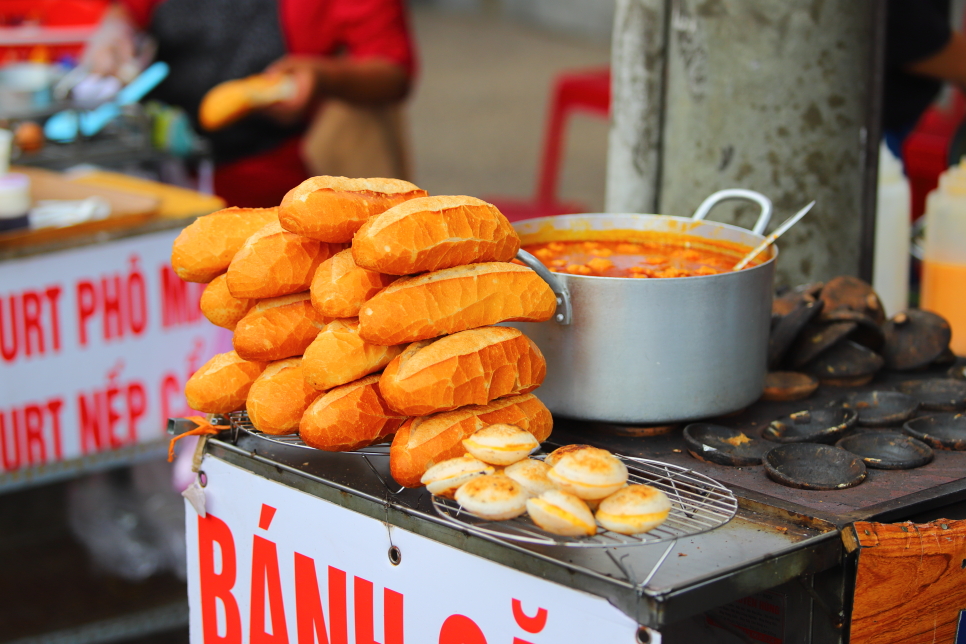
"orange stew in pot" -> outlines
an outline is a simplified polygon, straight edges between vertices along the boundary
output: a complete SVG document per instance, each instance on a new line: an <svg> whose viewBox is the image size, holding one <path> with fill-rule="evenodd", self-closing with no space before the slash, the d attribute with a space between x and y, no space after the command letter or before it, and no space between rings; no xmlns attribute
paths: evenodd
<svg viewBox="0 0 966 644"><path fill-rule="evenodd" d="M732 252L719 252L715 249L704 247L693 247L687 243L679 243L612 241L554 241L552 242L526 245L522 248L531 253L552 271L571 274L608 277L645 278L685 277L711 275L731 271L734 266L750 248L728 249ZM748 266L757 266L769 256L767 250Z"/></svg>

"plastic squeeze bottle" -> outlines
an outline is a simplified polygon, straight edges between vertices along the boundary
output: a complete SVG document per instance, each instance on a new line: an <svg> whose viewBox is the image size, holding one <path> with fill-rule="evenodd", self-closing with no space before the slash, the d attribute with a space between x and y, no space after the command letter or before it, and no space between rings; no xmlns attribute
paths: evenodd
<svg viewBox="0 0 966 644"><path fill-rule="evenodd" d="M928 195L926 203L926 221L920 307L943 316L950 323L952 330L951 348L958 356L966 356L966 158L959 165L949 168L940 178L938 188Z"/></svg>
<svg viewBox="0 0 966 644"><path fill-rule="evenodd" d="M911 194L908 179L903 175L901 163L883 143L879 153L879 171L873 265L873 287L882 302L887 315L892 316L908 307Z"/></svg>

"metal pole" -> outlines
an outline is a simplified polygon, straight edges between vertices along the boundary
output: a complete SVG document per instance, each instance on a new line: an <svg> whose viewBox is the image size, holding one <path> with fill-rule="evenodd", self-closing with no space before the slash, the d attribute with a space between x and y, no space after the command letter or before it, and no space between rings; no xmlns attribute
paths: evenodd
<svg viewBox="0 0 966 644"><path fill-rule="evenodd" d="M660 182L660 154L663 125L667 24L669 0L617 0L612 51L612 117L609 141L605 209L610 212L630 212L655 213Z"/></svg>

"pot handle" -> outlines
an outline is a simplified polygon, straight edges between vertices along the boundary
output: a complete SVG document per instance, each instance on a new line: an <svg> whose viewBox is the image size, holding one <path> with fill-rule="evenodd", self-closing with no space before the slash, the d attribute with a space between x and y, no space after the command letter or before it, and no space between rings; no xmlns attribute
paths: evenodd
<svg viewBox="0 0 966 644"><path fill-rule="evenodd" d="M749 200L758 204L761 208L759 217L751 231L757 234L762 235L769 222L773 208L771 200L762 194L751 190L734 188L718 191L706 198L700 205L692 216L692 220L703 220L712 208L722 201L737 199Z"/></svg>
<svg viewBox="0 0 966 644"><path fill-rule="evenodd" d="M557 300L557 308L553 318L559 325L570 325L572 321L572 308L569 290L566 284L547 268L543 264L540 260L528 252L521 249L517 253L516 258L537 273L551 288Z"/></svg>

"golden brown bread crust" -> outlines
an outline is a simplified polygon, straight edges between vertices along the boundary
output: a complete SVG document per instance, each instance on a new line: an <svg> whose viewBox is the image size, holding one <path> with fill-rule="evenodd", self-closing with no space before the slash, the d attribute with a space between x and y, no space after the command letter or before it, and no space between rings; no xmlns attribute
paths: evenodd
<svg viewBox="0 0 966 644"><path fill-rule="evenodd" d="M172 248L171 263L177 275L185 281L207 283L228 269L229 264L251 235L278 219L278 208L241 208L231 207L199 218L183 229L174 242Z"/></svg>
<svg viewBox="0 0 966 644"><path fill-rule="evenodd" d="M285 229L311 238L330 243L343 243L351 241L354 233L371 217L378 214L403 201L428 194L413 184L402 180L381 178L360 179L328 176L320 176L307 179L287 193L284 197L279 208L279 219Z"/></svg>
<svg viewBox="0 0 966 644"><path fill-rule="evenodd" d="M261 300L240 320L235 329L233 344L239 355L247 359L267 361L273 361L301 355L329 320L319 315L311 305L308 292Z"/></svg>
<svg viewBox="0 0 966 644"><path fill-rule="evenodd" d="M383 395L393 409L408 416L421 416L471 405L481 405L497 398L531 392L542 383L546 374L546 362L538 347L517 328L489 326L463 331L434 340L412 343L386 367L379 385Z"/></svg>
<svg viewBox="0 0 966 644"><path fill-rule="evenodd" d="M358 332L358 320L354 318L334 320L325 326L304 352L303 370L304 376L309 384L319 390L326 390L358 379L382 369L403 350L403 346L386 346L376 345L363 341Z"/></svg>
<svg viewBox="0 0 966 644"><path fill-rule="evenodd" d="M398 278L396 277L358 267L353 259L351 249L345 249L322 262L316 271L310 287L312 304L323 316L334 318L348 318L357 317L362 304Z"/></svg>
<svg viewBox="0 0 966 644"><path fill-rule="evenodd" d="M333 389L320 396L304 413L299 428L299 435L306 444L315 448L328 451L350 451L384 440L396 431L405 418L392 412L384 402L378 388L379 375L372 375Z"/></svg>
<svg viewBox="0 0 966 644"><path fill-rule="evenodd" d="M294 83L289 76L271 76L264 74L257 74L246 78L230 80L219 84L209 90L203 98L198 110L198 121L205 130L212 131L225 127L245 116L253 109L284 99L288 89L285 85Z"/></svg>
<svg viewBox="0 0 966 644"><path fill-rule="evenodd" d="M450 268L398 280L370 299L360 310L360 335L372 343L390 345L412 342L506 321L544 321L550 319L556 308L556 299L550 287L531 269L513 263L491 262Z"/></svg>
<svg viewBox="0 0 966 644"><path fill-rule="evenodd" d="M267 434L278 435L296 433L303 414L310 404L322 394L304 382L300 356L270 363L254 382L249 390L246 405L250 420L257 429Z"/></svg>
<svg viewBox="0 0 966 644"><path fill-rule="evenodd" d="M188 404L192 409L203 412L223 414L238 410L243 408L251 386L260 373L266 368L267 363L259 361L245 361L235 351L225 353L216 355L201 367L186 383L185 394Z"/></svg>
<svg viewBox="0 0 966 644"><path fill-rule="evenodd" d="M223 274L216 277L207 285L200 298L200 308L205 317L214 325L234 331L237 324L251 308L255 306L257 300L236 298L228 291L226 276Z"/></svg>
<svg viewBox="0 0 966 644"><path fill-rule="evenodd" d="M495 206L476 198L465 196L435 196L411 199L369 219L353 237L352 253L358 265L374 271L396 275L406 275L475 263L496 261L507 262L514 258L520 246L520 238L508 220Z"/></svg>
<svg viewBox="0 0 966 644"><path fill-rule="evenodd" d="M411 419L402 424L395 436L390 451L390 468L393 478L405 487L418 487L423 473L436 463L461 456L467 452L461 441L485 426L498 423L513 425L530 432L540 442L545 441L551 433L553 420L549 411L533 394L523 394L495 400L486 405L466 407L452 411Z"/></svg>
<svg viewBox="0 0 966 644"><path fill-rule="evenodd" d="M232 260L227 271L227 284L232 295L239 298L270 298L308 290L315 272L319 265L330 256L342 250L342 246L327 244L283 230L277 221L265 226L250 236Z"/></svg>

